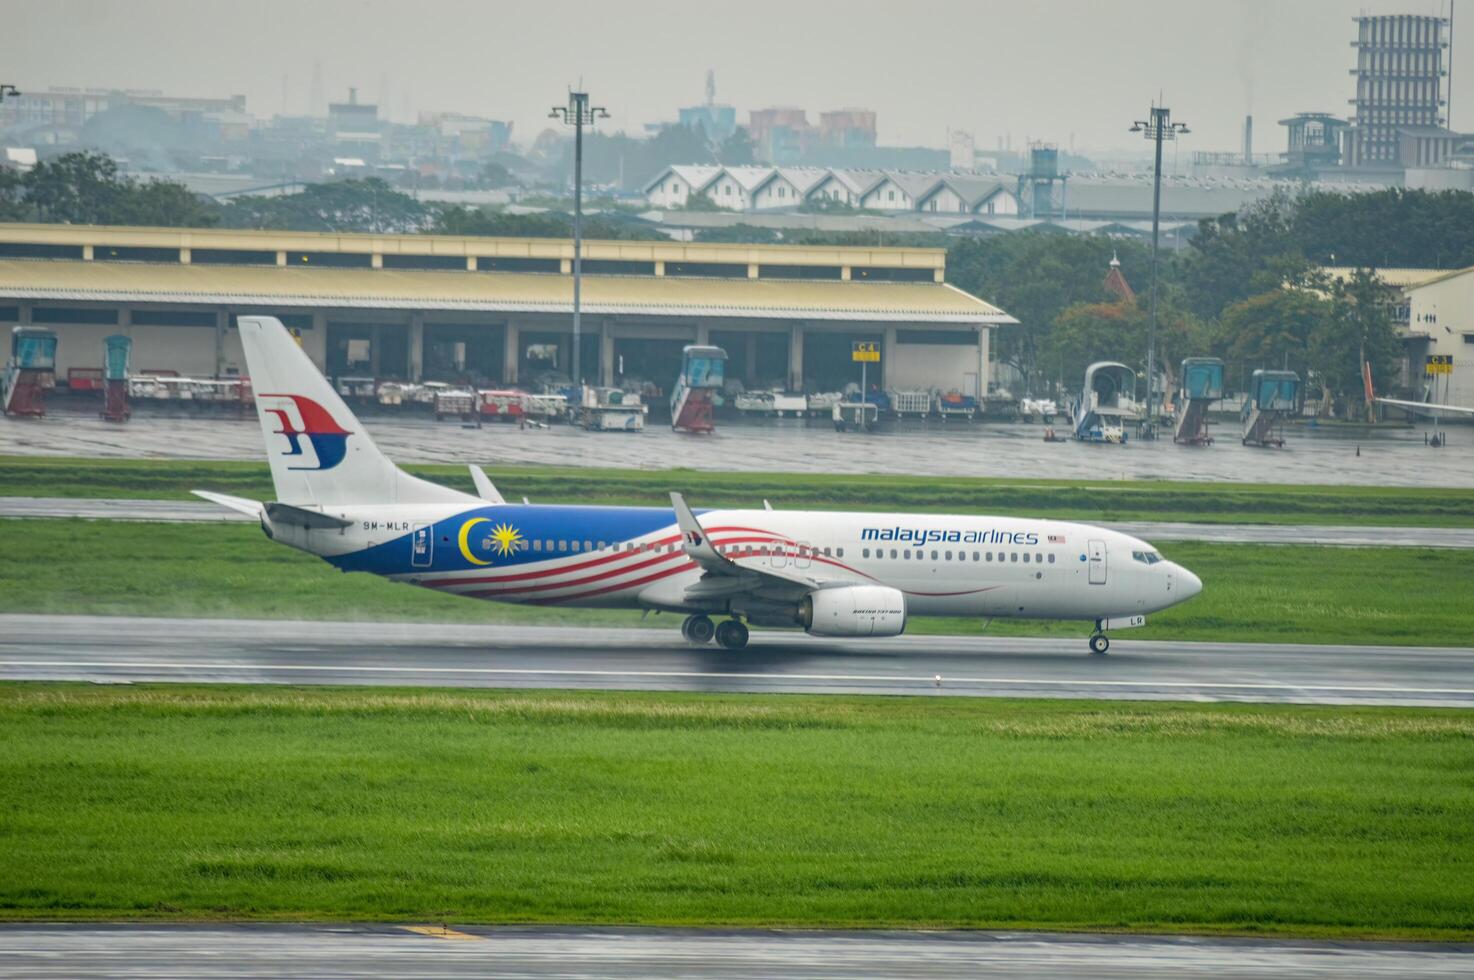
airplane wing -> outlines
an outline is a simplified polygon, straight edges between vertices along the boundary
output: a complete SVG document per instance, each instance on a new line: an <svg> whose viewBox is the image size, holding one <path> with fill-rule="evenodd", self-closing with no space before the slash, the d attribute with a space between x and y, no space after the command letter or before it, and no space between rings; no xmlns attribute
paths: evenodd
<svg viewBox="0 0 1474 980"><path fill-rule="evenodd" d="M1376 397L1375 403L1390 405L1423 414L1428 415L1436 413L1449 413L1465 415L1474 415L1474 408L1469 407L1446 405Z"/></svg>
<svg viewBox="0 0 1474 980"><path fill-rule="evenodd" d="M847 580L832 579L791 568L754 567L741 565L722 554L713 546L697 518L678 492L671 492L671 498L686 555L704 571L702 579L686 590L691 599L734 595L777 586L808 591L851 583Z"/></svg>

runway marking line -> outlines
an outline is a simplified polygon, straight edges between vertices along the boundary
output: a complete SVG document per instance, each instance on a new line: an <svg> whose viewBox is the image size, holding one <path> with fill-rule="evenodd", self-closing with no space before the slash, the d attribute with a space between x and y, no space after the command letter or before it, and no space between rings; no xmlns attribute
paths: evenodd
<svg viewBox="0 0 1474 980"><path fill-rule="evenodd" d="M435 938L460 941L485 941L485 937L470 934L451 929L445 926L413 925L408 925L399 927L406 931Z"/></svg>
<svg viewBox="0 0 1474 980"><path fill-rule="evenodd" d="M575 676L697 679L701 678L788 681L851 681L922 684L937 687L937 676L797 674L771 674L744 672L632 671L581 669L383 666L361 665L302 665L288 664L254 665L207 663L111 661L16 661L0 661L0 667L55 668L116 668L146 670L287 671L322 672ZM1351 685L1262 684L1207 681L1182 681L994 678L980 677L943 677L940 684L1000 684L1034 686L1073 686L1130 688L1213 689L1378 693L1474 696L1474 689L1383 687Z"/></svg>

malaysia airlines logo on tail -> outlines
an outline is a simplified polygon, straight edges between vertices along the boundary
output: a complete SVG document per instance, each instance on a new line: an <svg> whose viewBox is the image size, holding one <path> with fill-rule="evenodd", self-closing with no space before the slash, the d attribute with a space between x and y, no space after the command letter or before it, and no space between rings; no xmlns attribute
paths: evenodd
<svg viewBox="0 0 1474 980"><path fill-rule="evenodd" d="M291 447L281 455L304 456L300 438L306 435L317 458L317 466L290 466L291 470L329 470L340 464L346 455L346 440L352 433L338 425L329 412L317 402L304 396L289 394L261 393L257 398L282 398L291 400L302 423L302 428L298 430L286 409L264 409L277 417L281 425L276 434L287 436Z"/></svg>

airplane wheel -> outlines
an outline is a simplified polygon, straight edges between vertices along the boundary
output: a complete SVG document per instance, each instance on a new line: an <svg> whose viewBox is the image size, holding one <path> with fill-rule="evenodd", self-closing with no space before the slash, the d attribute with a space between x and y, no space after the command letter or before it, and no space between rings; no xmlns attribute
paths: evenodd
<svg viewBox="0 0 1474 980"><path fill-rule="evenodd" d="M715 634L716 641L722 648L730 650L739 650L745 648L749 639L749 629L738 620L727 620L716 627Z"/></svg>
<svg viewBox="0 0 1474 980"><path fill-rule="evenodd" d="M1109 640L1107 636L1103 634L1098 633L1091 636L1089 642L1090 650L1093 655L1104 655L1108 652L1109 646Z"/></svg>
<svg viewBox="0 0 1474 980"><path fill-rule="evenodd" d="M707 616L698 614L687 617L682 624L681 631L684 638L689 642L695 644L705 644L712 639L716 629L711 619Z"/></svg>

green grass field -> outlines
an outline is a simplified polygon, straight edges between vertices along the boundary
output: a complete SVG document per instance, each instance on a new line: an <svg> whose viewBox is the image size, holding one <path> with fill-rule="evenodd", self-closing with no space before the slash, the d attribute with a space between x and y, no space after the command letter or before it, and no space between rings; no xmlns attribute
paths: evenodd
<svg viewBox="0 0 1474 980"><path fill-rule="evenodd" d="M971 699L218 688L0 684L0 918L162 918L1032 928L1436 939L1474 936L1474 714L1451 710L1170 705Z"/></svg>
<svg viewBox="0 0 1474 980"><path fill-rule="evenodd" d="M666 505L670 489L682 491L697 506L760 506L764 497L779 507L801 508L1011 514L1086 520L1174 520L1237 523L1363 524L1474 527L1474 492L1465 489L1355 487L1128 481L1054 481L975 478L723 473L498 466L487 471L509 500L527 495L537 502ZM209 489L260 499L274 498L266 463L89 459L0 456L0 496L55 496L189 499L190 489ZM443 465L407 466L411 472L472 492L466 467Z"/></svg>
<svg viewBox="0 0 1474 980"><path fill-rule="evenodd" d="M154 616L179 616L641 626L640 613L512 606L448 596L363 575L344 575L312 556L269 542L255 526L39 520L0 520L0 612ZM1474 636L1474 610L1469 583L1474 581L1474 550L1386 548L1365 549L1180 542L1163 547L1164 554L1193 570L1205 581L1204 593L1183 605L1150 617L1147 627L1121 635L1151 639L1438 645L1467 645ZM987 627L989 634L1085 636L1086 624L997 620ZM916 619L907 626L912 633L978 634L985 625L980 620ZM643 625L675 627L678 617L660 616L643 621Z"/></svg>

